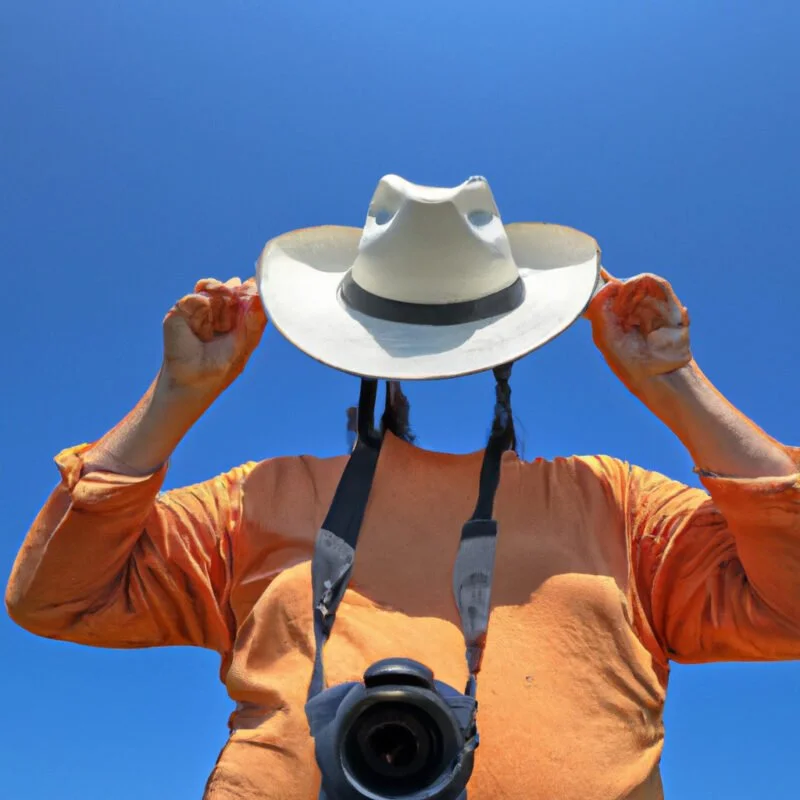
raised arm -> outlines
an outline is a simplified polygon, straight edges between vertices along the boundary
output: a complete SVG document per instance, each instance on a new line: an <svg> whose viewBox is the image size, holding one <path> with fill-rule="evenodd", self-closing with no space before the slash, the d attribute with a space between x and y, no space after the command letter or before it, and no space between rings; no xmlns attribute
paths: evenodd
<svg viewBox="0 0 800 800"><path fill-rule="evenodd" d="M250 466L243 467L197 486L159 494L171 452L198 417L237 376L260 339L267 320L251 283L204 281L168 313L164 323L164 361L157 380L133 411L98 442L65 450L56 459L62 479L37 516L18 553L6 591L7 612L20 626L42 636L107 647L138 647L188 643L224 651L230 642L230 622L225 608L230 572L230 536L239 522L240 485Z"/></svg>
<svg viewBox="0 0 800 800"><path fill-rule="evenodd" d="M624 508L628 509L632 556L640 595L655 633L668 657L682 661L800 659L800 451L777 442L739 411L713 387L690 356L687 314L665 280L646 275L623 282L612 279L589 306L594 338L614 372L637 397L677 435L692 456L706 490L693 489L651 472L632 467L618 482Z"/></svg>

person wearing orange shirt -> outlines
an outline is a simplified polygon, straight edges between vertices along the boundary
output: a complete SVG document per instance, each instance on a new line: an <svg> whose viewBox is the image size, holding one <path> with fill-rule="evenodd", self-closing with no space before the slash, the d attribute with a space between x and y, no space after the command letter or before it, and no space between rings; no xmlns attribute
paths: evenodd
<svg viewBox="0 0 800 800"><path fill-rule="evenodd" d="M323 652L327 686L360 681L367 666L385 658L406 657L425 665L445 684L459 688L478 675L480 743L467 789L470 800L656 800L663 796L659 770L664 734L662 718L671 661L686 663L800 658L800 451L777 442L730 404L705 377L691 355L688 315L665 280L646 274L620 281L602 270L595 240L568 227L528 224L504 225L487 182L477 177L453 189L423 188L389 175L378 184L364 228L321 227L288 233L267 243L254 280L201 281L165 315L163 361L157 378L133 411L99 441L66 449L55 458L61 478L22 542L7 588L7 611L19 625L40 636L98 647L199 646L221 654L221 678L236 707L229 721L230 735L206 785L205 800L311 800L319 796L321 779L306 710L320 644L314 626L326 609L312 584L312 564L349 457L297 456L250 462L198 485L161 492L170 455L194 422L242 372L269 320L294 344L328 366L362 377L362 392L388 380L387 408L377 431L360 415L360 442L374 436L377 459L358 535L358 556L343 585L335 624ZM523 461L514 452L509 365L553 339L583 315L591 322L593 338L616 377L681 440L696 465L705 491L606 456ZM485 452L457 455L422 450L409 440L401 381L455 377L494 369L498 387L493 432ZM491 616L471 644L482 656L466 664L461 594L453 601L452 578L465 521L491 519L498 523L491 576ZM499 470L485 515L476 505L491 457Z"/></svg>

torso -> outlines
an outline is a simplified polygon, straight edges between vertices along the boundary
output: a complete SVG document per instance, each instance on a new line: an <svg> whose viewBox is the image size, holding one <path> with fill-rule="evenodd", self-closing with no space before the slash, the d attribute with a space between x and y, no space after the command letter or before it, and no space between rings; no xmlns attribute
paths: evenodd
<svg viewBox="0 0 800 800"><path fill-rule="evenodd" d="M655 800L662 796L658 774L666 670L643 622L630 578L630 558L624 511L589 460L576 458L523 463L510 453L505 460L496 505L499 533L488 643L479 684L479 728L482 740L469 788L469 800L621 800ZM288 458L256 466L244 485L244 518L233 543L233 583L230 602L239 632L223 678L237 705L231 736L209 781L206 800L316 800L319 780L303 708L314 654L311 620L310 561L314 541L346 459ZM359 680L368 664L389 656L413 657L432 668L439 679L461 689L465 682L464 646L452 595L452 569L462 526L473 508L482 454L451 456L425 452L393 439L385 445L362 530L352 582L324 656L328 683Z"/></svg>

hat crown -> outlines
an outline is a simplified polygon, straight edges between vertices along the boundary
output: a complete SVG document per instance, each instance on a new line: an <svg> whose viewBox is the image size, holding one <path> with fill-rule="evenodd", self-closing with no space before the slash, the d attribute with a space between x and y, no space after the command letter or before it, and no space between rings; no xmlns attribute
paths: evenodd
<svg viewBox="0 0 800 800"><path fill-rule="evenodd" d="M471 178L459 186L451 188L419 186L394 175L382 178L373 196L351 273L352 280L366 291L388 300L422 304L450 304L480 299L510 287L519 277L505 229L487 181L479 177Z"/></svg>

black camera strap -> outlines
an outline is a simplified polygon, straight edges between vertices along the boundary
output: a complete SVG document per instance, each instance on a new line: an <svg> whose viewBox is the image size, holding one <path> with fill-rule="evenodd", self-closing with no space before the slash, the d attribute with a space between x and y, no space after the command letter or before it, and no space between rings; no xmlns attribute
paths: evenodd
<svg viewBox="0 0 800 800"><path fill-rule="evenodd" d="M362 379L358 412L358 437L335 493L330 509L317 536L312 562L312 575L315 657L308 698L314 697L325 688L323 649L331 633L338 608L348 587L354 564L356 548L381 450L382 436L373 426L378 381ZM499 485L503 453L515 446L510 406L509 366L495 369L496 387L496 404L494 422L482 463L477 501L474 513L463 528L453 574L453 589L464 636L469 677L466 693L474 698L486 640L491 604L491 592L498 527L493 517L494 500Z"/></svg>
<svg viewBox="0 0 800 800"><path fill-rule="evenodd" d="M357 441L343 472L328 513L317 536L312 562L312 577L315 653L315 660L308 698L312 698L325 688L323 657L323 648L330 635L338 608L348 587L354 564L355 551L376 470L383 438L374 428L374 412L377 393L377 381L362 378L357 419Z"/></svg>

